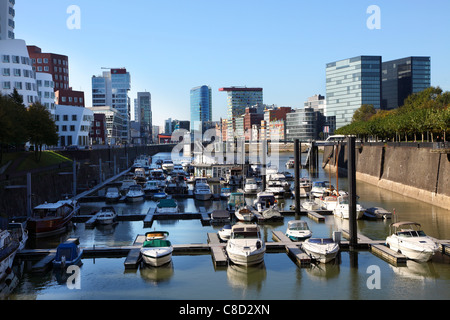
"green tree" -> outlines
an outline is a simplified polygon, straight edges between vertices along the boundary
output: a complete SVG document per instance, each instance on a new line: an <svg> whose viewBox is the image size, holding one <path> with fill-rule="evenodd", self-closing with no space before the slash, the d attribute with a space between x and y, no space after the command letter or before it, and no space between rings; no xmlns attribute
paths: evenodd
<svg viewBox="0 0 450 320"><path fill-rule="evenodd" d="M374 116L377 112L373 105L363 104L360 108L356 110L353 116L352 121L353 122L362 121L366 121L370 120L370 118Z"/></svg>
<svg viewBox="0 0 450 320"><path fill-rule="evenodd" d="M39 162L41 158L43 145L49 145L47 146L57 145L59 137L57 133L56 128L55 122L52 116L45 106L39 103L33 103L28 109L25 123L27 129L29 142L35 146L35 157L37 162Z"/></svg>

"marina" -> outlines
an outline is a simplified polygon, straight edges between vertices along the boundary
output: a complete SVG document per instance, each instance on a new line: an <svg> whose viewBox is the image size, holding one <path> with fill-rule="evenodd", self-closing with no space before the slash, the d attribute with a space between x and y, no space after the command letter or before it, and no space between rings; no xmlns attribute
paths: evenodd
<svg viewBox="0 0 450 320"><path fill-rule="evenodd" d="M347 269L362 281L366 278L365 269L368 265L378 265L390 279L395 279L397 271L403 273L408 270L414 274L410 266L427 270L421 277L425 279L429 277L435 278L437 273L443 281L442 298L449 298L444 284L450 279L448 250L450 241L441 239L450 238L446 233L445 222L438 231L428 231L440 244L439 251L430 262L419 264L388 248L385 244L385 239L391 219L358 220L358 246L356 251L350 248L348 220L336 217L330 210L300 210L299 216L292 208L295 201L292 197L278 198L277 205L283 221L266 221L260 217L249 223L259 225L266 250L263 262L253 266L242 267L231 262L226 251L226 242L220 239L218 232L224 225L212 223L212 213L225 209L227 201L216 197L209 200L197 200L192 196L170 196L177 200L178 213L156 213L158 201L148 198L141 202L118 202L113 205L117 213L116 221L110 225L101 225L96 222L97 213L106 205L104 200L89 199L89 194L85 194L89 200L83 202L83 197L78 198L81 204L80 214L73 218L74 227L62 236L29 241L27 247L17 253L16 259L24 265L18 287L10 297L15 298L24 297L30 289L25 284L37 277L51 282L56 281L52 263L56 256L56 248L59 243L73 241L83 253L81 266L83 286L79 292L69 292L63 283L48 286L38 295L48 299L54 291L70 299L86 298L94 294L89 281L105 285L99 272L103 273L99 268L107 270L121 285L102 293L103 298L145 299L149 296L140 296L139 291L145 289L135 281L141 277L163 292L167 299L182 298L185 293L184 285L175 285L172 279L189 279L195 274L201 288L209 282L223 282L223 274L227 277L226 294L214 292L214 297L220 299L230 296L234 299L250 299L262 294L265 299L274 299L271 290L278 292L276 298L293 299L314 297L301 290L303 286L318 288L323 295L327 285L336 285L336 275L339 279L351 276L342 272ZM320 263L304 251L301 241L292 241L285 234L288 223L296 219L307 221L314 237L335 238L340 250L336 258L327 263ZM166 265L155 267L146 266L143 262L141 251L147 230L169 230L173 249L172 260ZM366 207L384 206L391 210L390 201L385 198L373 198L375 187L358 183L358 195ZM283 270L297 278L300 274L318 274L317 280L313 278L305 283L306 278L291 287L291 294L282 293L272 285L288 280L288 276L279 274ZM370 299L380 297L376 292L361 290L358 294ZM206 288L194 294L194 299L209 299ZM252 204L257 195L244 196L247 204ZM327 177L325 171L320 171L315 179ZM340 187L346 189L346 178L339 181ZM107 187L113 181L109 181L93 192ZM265 282L273 289L260 289ZM336 298L333 293L327 293L326 299ZM308 175L307 170L302 170L302 175ZM220 191L220 185L211 189ZM431 226L424 222L426 230ZM126 285L124 277L131 281ZM428 205L420 204L421 210ZM132 283L139 288L133 290ZM236 288L246 288L245 292ZM128 173L123 172L120 179ZM399 207L396 202L396 213ZM343 299L354 299L349 296ZM442 212L438 217L443 218Z"/></svg>

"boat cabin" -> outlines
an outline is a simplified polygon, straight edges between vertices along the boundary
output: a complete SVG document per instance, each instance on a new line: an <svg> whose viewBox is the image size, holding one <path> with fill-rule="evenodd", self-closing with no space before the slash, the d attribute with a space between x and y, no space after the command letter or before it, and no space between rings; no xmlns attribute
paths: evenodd
<svg viewBox="0 0 450 320"><path fill-rule="evenodd" d="M406 221L404 222L400 222L391 224L390 229L391 227L391 234L395 234L400 237L424 237L426 236L425 231L421 230L421 226L419 223Z"/></svg>
<svg viewBox="0 0 450 320"><path fill-rule="evenodd" d="M46 203L38 206L34 208L32 214L32 218L42 219L47 218L65 217L66 216L70 214L74 209L70 204L65 201L58 201L60 202L52 203Z"/></svg>
<svg viewBox="0 0 450 320"><path fill-rule="evenodd" d="M256 225L236 225L232 227L232 233L231 238L234 239L251 239L260 238L260 230L258 226Z"/></svg>

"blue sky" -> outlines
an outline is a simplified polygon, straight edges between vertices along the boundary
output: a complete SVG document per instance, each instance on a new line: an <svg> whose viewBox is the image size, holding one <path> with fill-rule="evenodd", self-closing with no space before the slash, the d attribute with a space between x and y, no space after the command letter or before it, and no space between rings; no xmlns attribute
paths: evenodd
<svg viewBox="0 0 450 320"><path fill-rule="evenodd" d="M385 0L311 1L289 0L131 0L16 0L16 38L25 40L27 44L40 46L44 51L68 55L70 66L70 85L76 90L85 90L87 106L91 106L91 76L101 74L103 67L125 67L131 72L132 86L130 94L132 102L138 91L151 91L154 124L161 125L166 118L189 120L189 92L192 87L206 84L213 88L213 121L226 116L226 94L218 91L219 87L230 86L264 87L264 103L281 106L302 107L305 100L315 94L325 95L325 63L361 55L381 55L384 61L416 55L432 56L432 85L450 91L450 1ZM81 11L81 29L69 30L65 24L70 15L66 12L69 5L78 5ZM369 5L377 5L381 11L381 30L369 30L365 22L371 15L366 12Z"/></svg>

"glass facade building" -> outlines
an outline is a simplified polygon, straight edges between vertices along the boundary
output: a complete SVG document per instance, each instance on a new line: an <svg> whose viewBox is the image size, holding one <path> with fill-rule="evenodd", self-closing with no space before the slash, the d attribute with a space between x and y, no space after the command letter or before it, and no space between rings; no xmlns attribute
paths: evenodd
<svg viewBox="0 0 450 320"><path fill-rule="evenodd" d="M431 86L431 57L408 57L400 59L384 62L382 64L382 109L389 110L397 108L403 105L405 100L410 94L420 92Z"/></svg>
<svg viewBox="0 0 450 320"><path fill-rule="evenodd" d="M140 126L140 136L143 140L143 143L147 144L152 142L152 117L151 98L151 94L148 92L137 92L137 98L135 101L135 121L139 122Z"/></svg>
<svg viewBox="0 0 450 320"><path fill-rule="evenodd" d="M203 133L206 129L207 123L210 123L212 120L212 94L210 86L203 85L198 87L192 88L190 92L190 116L191 114L190 128L191 132L198 131Z"/></svg>
<svg viewBox="0 0 450 320"><path fill-rule="evenodd" d="M92 79L92 97L93 107L102 106L110 106L118 111L122 116L124 120L123 128L121 136L122 138L122 143L126 143L130 141L130 99L128 96L128 92L131 88L131 81L130 74L126 69L122 68L123 69L110 69L110 71L103 72L103 76L94 76Z"/></svg>
<svg viewBox="0 0 450 320"><path fill-rule="evenodd" d="M259 104L262 105L263 103L263 88L232 87L228 87L226 88L220 88L219 91L228 93L227 102L228 106L227 115L228 122L227 135L227 140L232 140L236 136L235 131L236 127L235 120L245 114L246 108L255 106Z"/></svg>
<svg viewBox="0 0 450 320"><path fill-rule="evenodd" d="M359 56L326 64L326 82L327 112L326 116L334 116L336 120L336 129L351 123L354 112L364 104L371 104L377 109L381 109L381 70L382 60L381 56Z"/></svg>

